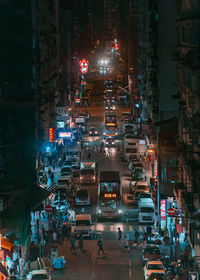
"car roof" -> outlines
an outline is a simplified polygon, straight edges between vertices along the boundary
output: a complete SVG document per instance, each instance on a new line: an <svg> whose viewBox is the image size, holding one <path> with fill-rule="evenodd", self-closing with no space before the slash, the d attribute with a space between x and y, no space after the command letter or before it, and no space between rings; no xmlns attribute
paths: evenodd
<svg viewBox="0 0 200 280"><path fill-rule="evenodd" d="M34 274L47 274L47 270L43 269L39 269L41 270L32 270L31 273Z"/></svg>
<svg viewBox="0 0 200 280"><path fill-rule="evenodd" d="M147 261L147 264L163 264L161 261L157 260L150 260L152 261Z"/></svg>
<svg viewBox="0 0 200 280"><path fill-rule="evenodd" d="M77 215L76 216L76 220L90 220L91 219L91 215L89 214L79 214Z"/></svg>

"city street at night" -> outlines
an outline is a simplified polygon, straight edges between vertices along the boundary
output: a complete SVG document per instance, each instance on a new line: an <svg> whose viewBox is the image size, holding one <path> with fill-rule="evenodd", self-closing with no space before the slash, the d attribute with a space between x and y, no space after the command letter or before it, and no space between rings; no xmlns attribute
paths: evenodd
<svg viewBox="0 0 200 280"><path fill-rule="evenodd" d="M0 280L199 280L200 274L200 23L200 0L17 0L1 1L0 2L0 203Z"/></svg>

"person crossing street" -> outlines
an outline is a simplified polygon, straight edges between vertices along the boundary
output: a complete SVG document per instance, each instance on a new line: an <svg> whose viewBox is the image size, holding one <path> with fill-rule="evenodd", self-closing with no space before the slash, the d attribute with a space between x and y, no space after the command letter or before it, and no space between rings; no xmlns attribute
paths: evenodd
<svg viewBox="0 0 200 280"><path fill-rule="evenodd" d="M102 252L104 256L105 255L106 255L103 248L103 242L101 236L100 236L97 242L98 250L97 254L100 256L100 252Z"/></svg>

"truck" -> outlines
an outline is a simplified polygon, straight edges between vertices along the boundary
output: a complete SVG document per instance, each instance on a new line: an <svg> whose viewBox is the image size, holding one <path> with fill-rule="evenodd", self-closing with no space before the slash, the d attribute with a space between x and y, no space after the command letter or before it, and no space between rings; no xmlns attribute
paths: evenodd
<svg viewBox="0 0 200 280"><path fill-rule="evenodd" d="M80 128L81 130L81 132L86 132L86 118L83 116L76 116L74 119L75 126Z"/></svg>
<svg viewBox="0 0 200 280"><path fill-rule="evenodd" d="M80 164L80 183L83 184L95 184L97 181L97 163L95 161L91 161L87 160L89 161L81 161Z"/></svg>

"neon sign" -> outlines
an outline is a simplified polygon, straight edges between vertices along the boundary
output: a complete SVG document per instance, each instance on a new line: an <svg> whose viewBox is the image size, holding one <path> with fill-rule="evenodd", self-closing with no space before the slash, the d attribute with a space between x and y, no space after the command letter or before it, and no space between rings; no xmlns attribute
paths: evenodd
<svg viewBox="0 0 200 280"><path fill-rule="evenodd" d="M85 74L86 73L88 72L89 61L84 58L85 59L83 59L79 61L80 69L81 73Z"/></svg>
<svg viewBox="0 0 200 280"><path fill-rule="evenodd" d="M54 129L53 128L49 128L49 133L48 134L49 138L49 142L53 142L54 136Z"/></svg>
<svg viewBox="0 0 200 280"><path fill-rule="evenodd" d="M67 138L71 137L71 132L59 132L59 137L64 138L66 138L69 137Z"/></svg>

